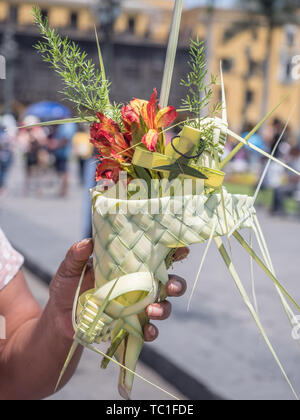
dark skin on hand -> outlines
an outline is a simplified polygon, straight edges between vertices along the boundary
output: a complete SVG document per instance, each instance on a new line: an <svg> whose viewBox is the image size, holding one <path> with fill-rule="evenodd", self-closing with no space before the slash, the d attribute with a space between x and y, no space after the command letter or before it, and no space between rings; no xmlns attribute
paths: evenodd
<svg viewBox="0 0 300 420"><path fill-rule="evenodd" d="M41 399L53 394L60 373L72 344L74 332L72 324L72 313L73 301L82 271L93 251L93 244L91 239L73 245L60 266L50 285L50 297L43 311L30 292L22 271L0 292L0 314L6 318L7 340L0 340L0 400L24 400ZM171 315L171 302L165 301L147 306L146 313L150 320L165 320ZM178 297L184 294L187 286L185 280L172 274L166 286L166 292L169 297ZM64 376L61 386L65 385L73 375L79 362L83 348L79 348L75 354ZM85 276L81 293L94 288L94 273L91 264L89 264ZM149 322L144 328L145 340L150 342L156 339L158 335L158 328ZM180 261L188 255L188 248L182 248L175 253L175 260Z"/></svg>

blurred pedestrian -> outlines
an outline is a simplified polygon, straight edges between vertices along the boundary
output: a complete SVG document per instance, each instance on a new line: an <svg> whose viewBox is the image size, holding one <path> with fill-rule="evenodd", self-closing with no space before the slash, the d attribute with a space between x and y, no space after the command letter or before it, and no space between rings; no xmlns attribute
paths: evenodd
<svg viewBox="0 0 300 420"><path fill-rule="evenodd" d="M285 157L289 153L290 149L288 145L289 133L287 129L283 134L284 128L284 124L279 118L275 118L270 126L264 131L263 136L269 152L272 153L280 137L281 137L281 141L274 154L275 158L280 158Z"/></svg>
<svg viewBox="0 0 300 420"><path fill-rule="evenodd" d="M77 131L77 125L73 123L58 125L55 129L49 141L49 148L55 158L55 168L58 175L61 181L61 186L59 196L64 197L68 194L69 184L68 162L70 158L72 149L72 140L74 136Z"/></svg>
<svg viewBox="0 0 300 420"><path fill-rule="evenodd" d="M230 170L234 173L242 173L247 172L248 168L248 164L246 151L243 147L234 157L231 161L230 164ZM235 147L237 144L234 140L229 143L227 143L227 146L225 152L225 156L231 152Z"/></svg>
<svg viewBox="0 0 300 420"><path fill-rule="evenodd" d="M6 189L6 185L8 173L13 161L13 142L15 141L16 127L16 123L14 117L10 115L3 115L0 120L0 196L5 194Z"/></svg>
<svg viewBox="0 0 300 420"><path fill-rule="evenodd" d="M274 149L279 139L283 132L284 126L280 119L276 118L275 118L272 125L273 133L270 146L271 153ZM277 149L275 150L274 155L275 157L279 157L283 154L284 154L283 146L287 139L286 135L283 135L282 139Z"/></svg>
<svg viewBox="0 0 300 420"><path fill-rule="evenodd" d="M93 151L93 147L90 141L90 133L89 126L85 124L78 124L78 131L73 138L73 150L75 155L77 159L79 172L79 177L81 185L84 185L84 181L85 165L88 160L92 155Z"/></svg>
<svg viewBox="0 0 300 420"><path fill-rule="evenodd" d="M17 135L17 126L15 117L11 114L4 114L0 120L0 195L3 195L5 192L6 184L8 173L13 161L13 150Z"/></svg>
<svg viewBox="0 0 300 420"><path fill-rule="evenodd" d="M299 176L289 171L285 171L286 182L274 188L274 197L272 206L271 211L272 214L284 214L284 202L286 198L291 197L295 198L299 196L300 186ZM291 167L300 173L300 146L296 146L291 149L289 156L288 162Z"/></svg>
<svg viewBox="0 0 300 420"><path fill-rule="evenodd" d="M45 167L45 155L47 152L47 137L46 133L42 127L35 126L41 122L36 116L26 116L20 125L25 126L34 126L32 127L20 129L18 138L21 144L22 143L25 150L25 193L29 192L34 180L37 192L40 192L40 169Z"/></svg>
<svg viewBox="0 0 300 420"><path fill-rule="evenodd" d="M260 171L262 159L260 154L252 149L248 146L245 147L246 156L245 156L247 161L248 161L250 168L250 170L255 172L257 173ZM258 133L256 133L252 135L248 141L251 144L264 151L267 151L268 148L264 141L263 137ZM249 123L246 123L241 137L245 138L250 134L252 130L255 125L248 122Z"/></svg>
<svg viewBox="0 0 300 420"><path fill-rule="evenodd" d="M266 144L268 148L268 152L273 154L276 158L286 163L288 162L289 156L291 149L289 142L289 133L287 129L283 135L284 129L284 125L279 118L275 118L272 123L264 132L264 139ZM264 188L269 188L277 191L281 187L284 185L286 178L286 172L282 166L274 162L273 161L270 165L264 184ZM281 142L277 145L278 141L281 137ZM277 148L275 149L276 144Z"/></svg>
<svg viewBox="0 0 300 420"><path fill-rule="evenodd" d="M6 185L7 175L13 159L13 154L12 149L11 140L5 129L1 123L0 121L0 196L4 194Z"/></svg>

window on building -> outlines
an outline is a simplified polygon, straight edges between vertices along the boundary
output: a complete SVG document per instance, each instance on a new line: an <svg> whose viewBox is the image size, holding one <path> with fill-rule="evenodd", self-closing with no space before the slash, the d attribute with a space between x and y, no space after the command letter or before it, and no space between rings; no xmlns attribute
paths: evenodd
<svg viewBox="0 0 300 420"><path fill-rule="evenodd" d="M71 28L76 29L77 29L78 21L78 13L76 12L72 12L70 18L70 24Z"/></svg>
<svg viewBox="0 0 300 420"><path fill-rule="evenodd" d="M43 19L48 18L48 10L46 9L41 9L41 14L43 18Z"/></svg>
<svg viewBox="0 0 300 420"><path fill-rule="evenodd" d="M247 89L246 91L245 98L246 104L249 105L253 103L254 98L254 94L253 90Z"/></svg>
<svg viewBox="0 0 300 420"><path fill-rule="evenodd" d="M222 102L223 100L223 93L221 88L215 90L216 94L213 96L215 97L217 102ZM225 85L225 97L228 98L228 93L229 93Z"/></svg>
<svg viewBox="0 0 300 420"><path fill-rule="evenodd" d="M285 28L285 32L286 42L287 46L292 47L296 44L295 43L297 32L297 27L294 25L286 25Z"/></svg>
<svg viewBox="0 0 300 420"><path fill-rule="evenodd" d="M223 58L222 61L222 67L224 72L228 72L232 71L234 64L234 60L231 58Z"/></svg>
<svg viewBox="0 0 300 420"><path fill-rule="evenodd" d="M290 84L293 82L292 73L293 66L292 62L294 54L289 53L286 49L284 49L280 52L279 61L279 79L282 84Z"/></svg>
<svg viewBox="0 0 300 420"><path fill-rule="evenodd" d="M254 41L258 39L258 32L257 27L253 27L251 30L251 34L252 38Z"/></svg>
<svg viewBox="0 0 300 420"><path fill-rule="evenodd" d="M149 39L151 35L151 30L148 26L145 32L144 37L145 39Z"/></svg>
<svg viewBox="0 0 300 420"><path fill-rule="evenodd" d="M232 39L232 37L233 37L231 28L227 28L223 33L222 42L225 43Z"/></svg>
<svg viewBox="0 0 300 420"><path fill-rule="evenodd" d="M251 77L257 75L261 72L262 68L262 67L261 63L257 62L250 58L249 60L248 67L249 65L248 72L248 77Z"/></svg>
<svg viewBox="0 0 300 420"><path fill-rule="evenodd" d="M286 80L291 81L291 78L292 64L290 59L286 64L285 69L285 76Z"/></svg>
<svg viewBox="0 0 300 420"><path fill-rule="evenodd" d="M292 57L287 54L281 57L280 74L279 78L281 83L285 84L289 84L292 83L293 79L292 81Z"/></svg>
<svg viewBox="0 0 300 420"><path fill-rule="evenodd" d="M132 34L136 33L135 32L135 27L136 21L135 17L132 16L128 18L128 32Z"/></svg>

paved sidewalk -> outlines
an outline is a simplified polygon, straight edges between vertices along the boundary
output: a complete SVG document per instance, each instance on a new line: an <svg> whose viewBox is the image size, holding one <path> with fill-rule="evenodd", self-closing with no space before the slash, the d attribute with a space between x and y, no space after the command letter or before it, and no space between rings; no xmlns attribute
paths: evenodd
<svg viewBox="0 0 300 420"><path fill-rule="evenodd" d="M289 399L293 396L258 331L220 257L212 245L189 314L186 309L189 293L196 275L204 248L203 246L194 246L187 261L176 265L175 272L188 280L189 290L184 298L173 300L173 311L171 319L160 324L160 338L151 345L158 352L171 360L183 370L203 383L219 395L229 399ZM20 196L20 176L16 171L12 178L10 195L0 203L0 224L14 243L43 268L53 273L71 243L80 238L80 228L82 192L74 184L74 191L67 201L51 198L34 199ZM298 343L292 340L289 326L272 282L259 270L255 270L256 286L261 319L272 342L296 390L300 393L300 349ZM295 298L300 303L300 279L299 266L300 224L296 221L271 218L264 211L259 214L279 279ZM250 294L249 258L232 240L234 260Z"/></svg>

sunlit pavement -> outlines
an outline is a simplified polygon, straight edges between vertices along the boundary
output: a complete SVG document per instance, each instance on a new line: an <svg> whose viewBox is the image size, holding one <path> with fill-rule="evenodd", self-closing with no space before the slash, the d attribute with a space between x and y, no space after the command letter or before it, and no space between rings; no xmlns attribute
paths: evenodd
<svg viewBox="0 0 300 420"><path fill-rule="evenodd" d="M158 341L152 344L153 348L170 359L184 370L204 383L219 395L232 399L289 399L293 397L291 392L258 331L220 257L213 245L209 253L195 294L190 312L186 310L189 293L197 273L204 247L194 246L187 261L177 264L174 271L188 280L189 290L184 298L173 300L173 312L171 318L167 321L160 323L160 335ZM69 198L64 200L52 197L28 198L22 196L21 167L17 164L10 181L10 191L7 197L0 202L0 224L12 242L45 270L53 273L69 246L80 237L83 191L78 187L77 180L73 179L73 188ZM291 331L280 302L272 283L259 269L255 269L256 288L261 319L272 342L296 390L300 395L300 345L291 338ZM259 215L279 279L296 299L300 303L299 247L300 243L300 223L295 220L286 220L278 218L270 218L266 212L260 210ZM91 375L92 398L101 398L99 387L103 373L97 369L99 362L92 353L85 358L96 361L87 368L82 364L73 383L74 389L66 387L67 397L72 397L75 390L80 393L81 384L80 375L87 375L96 367L96 373ZM232 239L233 258L250 294L250 263L245 251L239 248ZM116 382L116 376L112 378L108 373L107 383Z"/></svg>

